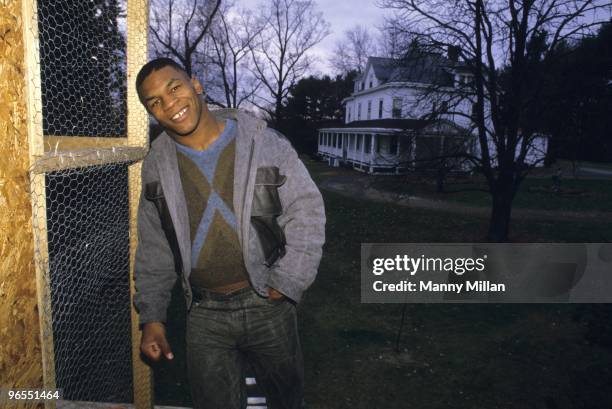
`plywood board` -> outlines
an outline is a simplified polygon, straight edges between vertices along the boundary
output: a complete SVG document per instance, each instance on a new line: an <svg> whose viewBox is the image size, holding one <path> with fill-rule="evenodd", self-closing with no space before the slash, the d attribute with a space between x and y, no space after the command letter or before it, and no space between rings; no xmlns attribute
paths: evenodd
<svg viewBox="0 0 612 409"><path fill-rule="evenodd" d="M27 66L24 36L28 16L23 13L22 3L17 1L0 3L0 99L0 153L2 157L0 164L0 340L0 385L5 388L38 388L43 387L41 345L39 334L39 313L37 304L32 225L32 212L28 171L30 164L30 155L28 139L29 120L28 113L28 96L24 72ZM35 408L35 403L4 406L10 408Z"/></svg>

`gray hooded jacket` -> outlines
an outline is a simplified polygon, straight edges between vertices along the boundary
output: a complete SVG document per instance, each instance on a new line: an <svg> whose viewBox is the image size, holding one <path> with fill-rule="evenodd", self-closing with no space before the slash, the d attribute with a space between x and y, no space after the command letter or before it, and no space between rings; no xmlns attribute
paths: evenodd
<svg viewBox="0 0 612 409"><path fill-rule="evenodd" d="M234 172L233 204L237 220L237 232L251 284L260 295L267 296L267 287L273 287L297 303L304 293L316 276L325 238L325 213L321 194L287 139L277 132L267 127L264 122L237 110L226 109L212 112L218 120L231 118L237 121L236 149ZM187 308L191 306L192 296L189 280L191 268L191 243L187 207L178 168L175 142L163 132L153 143L142 165L142 191L138 212L138 244L135 263L135 304L142 324L149 322L165 322L171 291L178 274L182 282ZM278 195L282 209L275 218L285 237L284 255L271 264L266 263L265 251L250 218L262 213L255 192ZM162 223L163 215L164 211L171 222L171 233ZM155 202L155 198L165 198L165 206L162 210Z"/></svg>

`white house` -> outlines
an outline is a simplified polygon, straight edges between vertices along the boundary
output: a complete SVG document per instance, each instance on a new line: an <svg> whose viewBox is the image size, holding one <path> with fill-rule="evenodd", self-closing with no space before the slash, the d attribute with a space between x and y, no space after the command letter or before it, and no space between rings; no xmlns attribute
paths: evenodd
<svg viewBox="0 0 612 409"><path fill-rule="evenodd" d="M318 154L334 165L342 161L369 173L398 173L430 163L432 158L448 157L459 152L466 152L479 157L479 148L471 119L473 97L466 85L472 81L472 75L457 58L457 50L450 49L447 57L437 53L414 52L414 58L405 60L400 66L399 60L375 57L370 57L363 72L355 81L353 94L344 100L345 108L344 124L318 129ZM536 138L535 148L527 157L533 164L546 152L547 137ZM470 164L456 162L460 170L469 170Z"/></svg>

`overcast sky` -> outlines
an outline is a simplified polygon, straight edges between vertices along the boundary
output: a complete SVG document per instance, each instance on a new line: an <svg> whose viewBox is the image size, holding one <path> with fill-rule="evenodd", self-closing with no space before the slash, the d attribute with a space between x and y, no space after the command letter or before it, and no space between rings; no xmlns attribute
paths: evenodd
<svg viewBox="0 0 612 409"><path fill-rule="evenodd" d="M313 50L319 61L314 68L314 73L319 72L319 73L332 74L332 70L327 61L332 54L336 41L343 39L344 31L351 28L357 24L370 28L373 35L379 33L375 26L380 26L383 22L384 11L376 6L376 0L315 0L318 10L323 12L324 18L330 25L330 34L319 44ZM260 2L257 0L238 0L237 3L246 7L251 8Z"/></svg>
<svg viewBox="0 0 612 409"><path fill-rule="evenodd" d="M370 28L373 35L379 33L376 27L382 25L384 13L383 9L376 6L376 0L339 0L333 1L317 0L317 8L324 13L324 17L330 24L331 33L317 47L315 51L320 58L324 59L323 64L318 64L319 70L326 73L331 73L331 68L328 66L327 61L333 51L336 41L343 39L345 30L352 28L357 24Z"/></svg>
<svg viewBox="0 0 612 409"><path fill-rule="evenodd" d="M349 29L358 24L369 28L371 33L376 36L380 33L377 28L383 24L385 15L389 16L391 13L380 8L375 4L380 0L315 0L318 10L323 12L325 20L330 23L330 34L320 43L313 49L313 53L318 57L318 61L313 68L313 74L333 74L333 70L328 63L329 59L333 52L336 42L343 39L345 30ZM237 4L242 5L248 8L255 9L257 4L261 4L261 0L235 0ZM597 14L598 19L610 19L612 15L612 7L605 10L600 10ZM585 17L588 20L593 20L593 14Z"/></svg>

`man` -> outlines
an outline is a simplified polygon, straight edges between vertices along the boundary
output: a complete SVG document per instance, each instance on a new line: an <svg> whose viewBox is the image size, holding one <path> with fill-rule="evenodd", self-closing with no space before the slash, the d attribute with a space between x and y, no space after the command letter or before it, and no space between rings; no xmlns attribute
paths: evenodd
<svg viewBox="0 0 612 409"><path fill-rule="evenodd" d="M243 369L246 361L253 367L258 384L263 388L269 408L300 408L303 395L303 364L297 331L295 305L315 278L322 251L325 217L321 195L288 141L262 121L237 110L209 111L203 100L203 88L196 78L190 79L181 66L169 59L161 58L147 63L137 75L136 84L140 100L165 130L153 143L143 163L142 176L143 189L138 212L138 245L135 268L135 303L142 327L141 352L151 360L174 358L165 335L166 313L173 285L179 273L188 310L186 335L188 375L195 408L218 409L245 408L246 400Z"/></svg>

